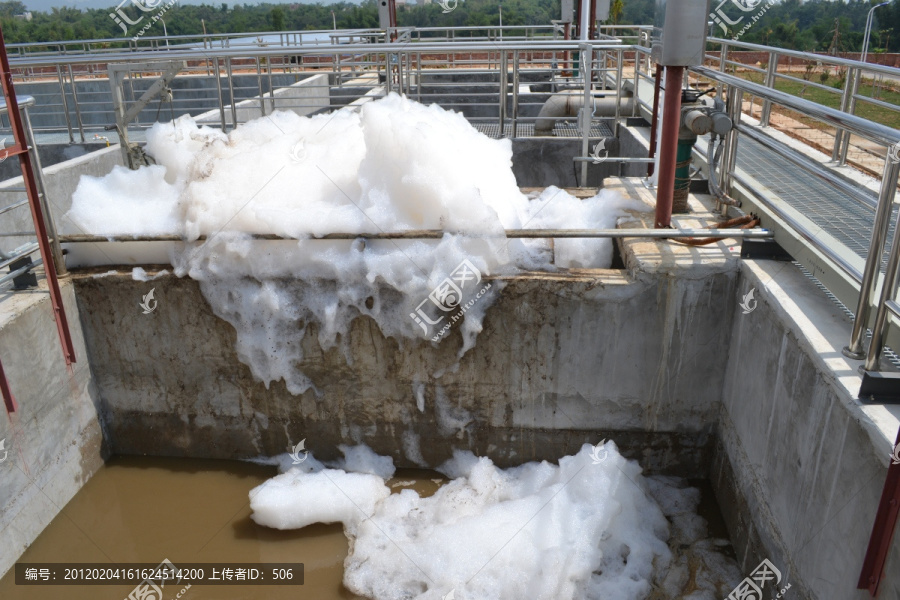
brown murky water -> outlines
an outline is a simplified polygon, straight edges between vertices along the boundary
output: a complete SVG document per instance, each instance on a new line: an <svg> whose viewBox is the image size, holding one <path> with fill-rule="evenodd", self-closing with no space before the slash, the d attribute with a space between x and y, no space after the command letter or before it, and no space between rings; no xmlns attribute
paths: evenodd
<svg viewBox="0 0 900 600"><path fill-rule="evenodd" d="M180 596L181 600L278 599L343 600L360 598L342 587L343 561L349 549L340 524L310 526L301 530L279 531L257 525L250 518L248 491L278 473L275 468L234 461L136 457L116 457L107 462L42 533L18 561L34 563L159 563L166 558L177 566L184 563L305 563L305 580L303 586L193 586ZM135 585L49 586L16 586L13 570L0 580L0 600L125 600L134 589ZM388 484L395 491L414 488L420 495L429 496L440 486L440 475L430 470L400 470ZM689 483L702 491L699 513L707 520L713 537L727 538L724 522L707 481L694 479ZM166 586L162 600L173 600L182 590L182 586Z"/></svg>
<svg viewBox="0 0 900 600"><path fill-rule="evenodd" d="M343 562L349 548L340 524L316 525L294 531L279 531L257 525L250 519L248 491L276 474L276 468L231 461L129 457L113 457L63 509L18 562L158 563L167 558L173 563L203 562L256 563L301 562L306 566L303 586L193 586L182 595L183 600L286 599L342 600L360 598L342 588ZM135 585L49 586L15 586L13 570L0 580L0 597L4 600L124 600ZM432 495L439 485L430 479L440 476L430 471L400 470L389 484L415 481L405 489L416 489L422 495ZM182 588L166 586L163 600L171 600Z"/></svg>

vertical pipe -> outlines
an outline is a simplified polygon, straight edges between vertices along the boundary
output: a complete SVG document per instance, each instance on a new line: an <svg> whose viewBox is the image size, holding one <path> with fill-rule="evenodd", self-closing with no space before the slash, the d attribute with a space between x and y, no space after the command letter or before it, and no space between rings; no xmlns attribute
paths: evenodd
<svg viewBox="0 0 900 600"><path fill-rule="evenodd" d="M622 90L624 86L623 77L623 65L624 55L623 51L620 47L616 52L617 65L616 80L616 101L615 110L614 133L614 137L618 138L620 125ZM634 96L635 100L633 104L637 104L637 96L636 92ZM605 78L605 73L603 77Z"/></svg>
<svg viewBox="0 0 900 600"><path fill-rule="evenodd" d="M649 146L648 158L655 158L657 147L657 131L659 119L659 102L662 71L657 63L654 75L654 88L653 107ZM647 177L652 177L656 163L652 162L648 164L648 170Z"/></svg>
<svg viewBox="0 0 900 600"><path fill-rule="evenodd" d="M735 125L725 136L720 180L722 184L722 190L729 195L734 195L733 184L738 142L738 132L737 125L741 122L743 90L728 86L727 91L727 99L726 110L729 117ZM723 205L723 209L727 210L727 205Z"/></svg>
<svg viewBox="0 0 900 600"><path fill-rule="evenodd" d="M897 528L897 522L900 515L900 464L892 462L889 467L875 519L858 584L858 589L867 589L872 597L877 597L879 585L883 576L893 537ZM900 431L898 433L894 447L900 446Z"/></svg>
<svg viewBox="0 0 900 600"><path fill-rule="evenodd" d="M74 138L72 126L71 126L65 87L61 66L57 65L58 78L60 86L62 105L64 116L70 139L70 143L74 143Z"/></svg>
<svg viewBox="0 0 900 600"><path fill-rule="evenodd" d="M588 156L590 131L592 119L593 106L591 92L593 50L589 44L581 44L579 52L581 63L581 69L584 82L584 94L581 114L582 120L581 124L582 128L582 143L581 156ZM581 187L587 187L587 173L588 163L585 161L581 163Z"/></svg>
<svg viewBox="0 0 900 600"><path fill-rule="evenodd" d="M259 105L261 113L261 117L266 117L265 100L265 94L263 88L262 77L262 73L260 63L260 57L256 56L255 58L258 88Z"/></svg>
<svg viewBox="0 0 900 600"><path fill-rule="evenodd" d="M862 278L859 297L852 329L850 344L843 349L843 355L858 360L865 356L863 349L863 340L870 310L870 300L874 294L877 285L883 251L887 236L900 169L900 164L886 159L885 163L870 243ZM872 346L879 346L882 336L876 323L873 333ZM892 258L900 237L896 233L892 247ZM885 286L889 295L894 286ZM891 276L890 270L886 275L886 279ZM879 315L883 309L879 304ZM883 289L882 296L886 295ZM880 346L877 351L881 352Z"/></svg>
<svg viewBox="0 0 900 600"><path fill-rule="evenodd" d="M227 56L226 61L226 71L228 82L230 98L230 104L232 119L232 128L237 128L237 117L236 102L234 90L233 74L231 58Z"/></svg>
<svg viewBox="0 0 900 600"><path fill-rule="evenodd" d="M659 150L660 155L655 218L655 228L669 228L671 221L672 208L674 189L678 134L680 127L681 89L684 66L665 66L665 88L666 92L663 110L663 122Z"/></svg>
<svg viewBox="0 0 900 600"><path fill-rule="evenodd" d="M579 23L579 37L580 41L586 41L589 39L590 21L590 10L591 0L581 0L580 6Z"/></svg>
<svg viewBox="0 0 900 600"><path fill-rule="evenodd" d="M844 112L849 112L850 100L853 93L853 82L859 74L858 69L851 69L848 73L847 79L845 81L841 101L840 110ZM840 160L842 143L845 132L840 128L836 128L833 148L831 158L832 162L839 162Z"/></svg>
<svg viewBox="0 0 900 600"><path fill-rule="evenodd" d="M511 138L517 138L518 97L519 95L519 62L520 58L519 51L515 50L513 53L513 80L512 84L513 88L512 105L512 109Z"/></svg>
<svg viewBox="0 0 900 600"><path fill-rule="evenodd" d="M16 412L18 407L14 395L13 395L3 369L2 362L0 362L0 396L2 396L7 413L10 414Z"/></svg>
<svg viewBox="0 0 900 600"><path fill-rule="evenodd" d="M79 131L81 142L85 143L84 125L81 113L77 92L77 86L71 64L67 68L72 91L73 103L76 114L76 119Z"/></svg>
<svg viewBox="0 0 900 600"><path fill-rule="evenodd" d="M220 58L216 57L213 60L216 76L216 87L219 106L221 127L224 134L227 130L227 127L224 102L221 84L221 73L219 59Z"/></svg>
<svg viewBox="0 0 900 600"><path fill-rule="evenodd" d="M500 54L500 58L498 66L499 76L499 128L498 139L504 137L504 129L507 110L508 88L508 55L506 50L502 50Z"/></svg>
<svg viewBox="0 0 900 600"><path fill-rule="evenodd" d="M779 59L779 54L770 50L765 82L766 87L770 89L774 88L775 84L775 76ZM771 100L764 99L761 111L760 125L766 128L769 124L771 109Z"/></svg>
<svg viewBox="0 0 900 600"><path fill-rule="evenodd" d="M856 69L856 75L852 78L853 82L852 89L849 100L849 104L847 112L852 115L854 114L856 105L856 96L858 92L862 69ZM839 165L843 166L846 162L849 148L850 136L850 132L843 132L838 160ZM849 71L847 77L847 82L851 79Z"/></svg>
<svg viewBox="0 0 900 600"><path fill-rule="evenodd" d="M36 143L34 138L30 115L27 107L23 107L22 112L24 116L26 142L34 165L35 181L44 215L46 229L50 238L50 246L57 275L61 276L68 275L54 219L50 208L43 177L43 169Z"/></svg>

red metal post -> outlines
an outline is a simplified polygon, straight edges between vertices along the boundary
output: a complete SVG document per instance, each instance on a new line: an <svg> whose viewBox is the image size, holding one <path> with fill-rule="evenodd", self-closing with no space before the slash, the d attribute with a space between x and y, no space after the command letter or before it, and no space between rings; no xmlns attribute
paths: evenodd
<svg viewBox="0 0 900 600"><path fill-rule="evenodd" d="M0 395L2 395L7 413L11 414L17 410L17 403L12 393L1 362L0 363Z"/></svg>
<svg viewBox="0 0 900 600"><path fill-rule="evenodd" d="M652 113L652 119L649 144L648 158L655 158L657 147L657 131L659 112L659 101L662 71L658 63L655 67L654 80L654 93ZM655 163L649 163L647 176L650 177L654 174Z"/></svg>
<svg viewBox="0 0 900 600"><path fill-rule="evenodd" d="M46 223L38 192L30 155L27 148L25 132L15 94L11 72L2 31L0 29L0 71L2 71L2 86L13 136L15 144L6 150L6 156L18 156L28 199L52 304L53 313L67 366L71 366L76 359L56 273L55 265L46 227Z"/></svg>
<svg viewBox="0 0 900 600"><path fill-rule="evenodd" d="M659 148L659 169L657 185L657 197L655 217L655 228L668 228L671 222L675 177L678 136L680 125L681 94L684 66L665 66L665 95L661 138Z"/></svg>
<svg viewBox="0 0 900 600"><path fill-rule="evenodd" d="M888 472L863 565L857 589L867 589L872 597L876 597L895 531L900 510L900 465L892 462L888 468ZM900 444L900 431L898 431L895 448Z"/></svg>

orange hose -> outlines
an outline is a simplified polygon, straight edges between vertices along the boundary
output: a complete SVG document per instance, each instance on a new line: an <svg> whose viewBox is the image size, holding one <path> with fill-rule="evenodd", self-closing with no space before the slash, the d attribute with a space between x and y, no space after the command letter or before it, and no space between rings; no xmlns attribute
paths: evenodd
<svg viewBox="0 0 900 600"><path fill-rule="evenodd" d="M714 224L709 228L729 228L740 225L739 229L751 229L757 226L760 222L759 218L752 215L747 215L739 217L720 223ZM727 238L714 238L683 238L670 240L690 246L696 246L707 245Z"/></svg>

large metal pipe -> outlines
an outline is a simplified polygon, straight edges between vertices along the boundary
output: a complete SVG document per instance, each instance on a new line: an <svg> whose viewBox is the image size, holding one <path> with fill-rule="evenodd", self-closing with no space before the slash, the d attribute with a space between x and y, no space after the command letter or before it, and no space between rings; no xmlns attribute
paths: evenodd
<svg viewBox="0 0 900 600"><path fill-rule="evenodd" d="M680 114L681 108L681 90L684 67L680 66L665 66L665 93L661 139L659 146L659 167L655 221L655 227L660 228L668 228L671 222L677 155L678 138L681 122Z"/></svg>
<svg viewBox="0 0 900 600"><path fill-rule="evenodd" d="M557 119L577 116L580 110L585 105L583 90L571 90L552 95L543 105L535 123L535 136L551 136ZM612 97L604 97L602 98L594 98L594 105L592 115L596 117L616 117L616 99ZM632 110L634 99L629 96L621 99L620 110L627 112Z"/></svg>
<svg viewBox="0 0 900 600"><path fill-rule="evenodd" d="M541 239L546 238L668 238L707 237L767 239L773 237L773 232L766 229L728 229L706 228L684 229L663 231L655 229L508 229L502 233L471 233L458 232L454 234L476 238ZM108 236L84 234L61 235L60 242L65 244L80 243L149 242L178 242L189 243L206 241L209 237L202 235L193 240L185 240L181 236L172 234L148 235L128 235ZM353 240L361 238L374 240L397 239L441 239L450 232L429 229L391 232L368 232L358 233L338 232L307 239L324 240ZM273 241L296 241L297 238L290 238L274 234L248 234L251 239Z"/></svg>

